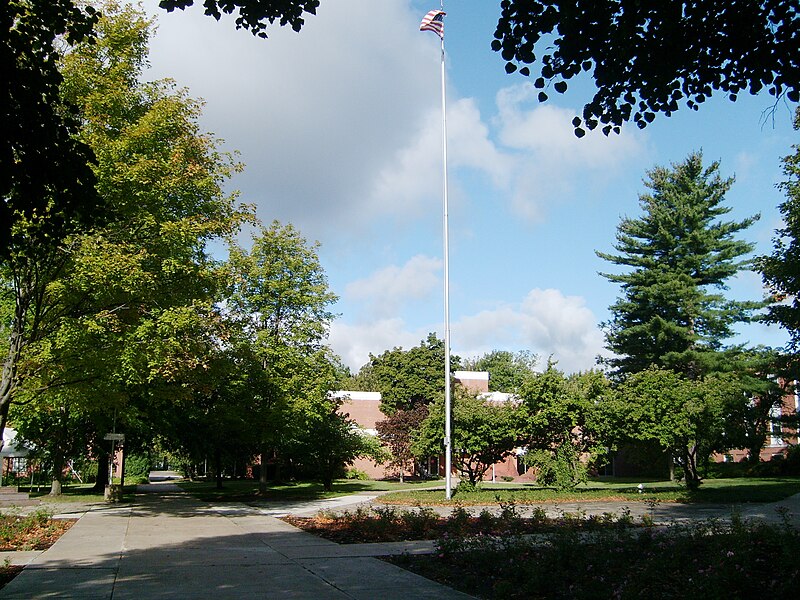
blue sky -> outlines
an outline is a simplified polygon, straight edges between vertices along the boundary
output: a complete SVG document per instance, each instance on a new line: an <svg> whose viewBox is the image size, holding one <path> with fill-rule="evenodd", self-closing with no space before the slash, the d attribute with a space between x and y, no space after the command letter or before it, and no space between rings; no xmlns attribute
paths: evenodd
<svg viewBox="0 0 800 600"><path fill-rule="evenodd" d="M431 331L443 333L440 66L439 40L435 34L417 30L422 16L439 3L399 0L326 0L300 33L274 28L267 41L236 30L230 18L218 23L196 8L172 14L157 9L155 0L145 1L147 11L158 16L159 31L152 43L150 79L170 77L206 103L201 125L239 153L247 168L228 184L244 202L255 204L261 220L291 222L310 240L320 241L320 257L333 291L340 296L329 342L353 371L389 347L413 347ZM742 97L736 104L714 97L697 112L683 108L672 118L661 117L641 132L634 125L607 139L598 131L576 140L570 122L592 94L591 80L577 80L566 95L554 94L541 106L525 77L505 74L501 57L489 48L499 12L499 1L455 0L446 3L447 103L450 203L450 279L452 352L466 358L497 349L534 351L544 359L552 355L566 372L591 368L604 343L599 327L620 290L597 274L608 268L594 250L611 251L620 217L640 215L638 198L647 169L680 161L693 151L702 149L706 161L721 160L721 174L737 178L727 200L735 219L761 212L761 220L743 236L757 244L757 253L769 253L778 218L780 160L799 139L791 127L792 106L781 103L769 114L774 102L770 96ZM775 327L749 325L736 341L778 346L787 336ZM758 275L747 273L731 283L731 297L757 300L763 293Z"/></svg>

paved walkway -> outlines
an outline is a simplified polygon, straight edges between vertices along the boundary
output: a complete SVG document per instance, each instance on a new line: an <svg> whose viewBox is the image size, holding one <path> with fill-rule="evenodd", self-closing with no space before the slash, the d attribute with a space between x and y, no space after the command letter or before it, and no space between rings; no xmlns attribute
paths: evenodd
<svg viewBox="0 0 800 600"><path fill-rule="evenodd" d="M141 486L135 505L64 506L60 516L81 518L51 549L44 552L9 553L13 563L26 565L24 571L0 591L0 599L70 598L88 600L245 598L342 599L468 599L468 596L374 558L391 554L432 552L433 541L341 545L310 535L276 518L285 514L313 514L320 510L343 511L381 501L369 493L315 502L272 504L253 507L238 503L214 506L197 501L170 483ZM551 516L567 513L595 514L629 512L637 519L646 513L658 523L729 517L734 510L743 516L777 522L786 517L800 525L800 494L775 504L705 505L626 503L569 503L540 506ZM450 514L452 507L437 507L437 513ZM517 506L522 515L536 507ZM468 507L475 514L484 507Z"/></svg>
<svg viewBox="0 0 800 600"><path fill-rule="evenodd" d="M188 600L213 598L217 600L249 598L312 599L420 599L465 600L471 597L374 558L406 550L428 552L430 543L341 545L310 535L256 509L240 505L220 508L198 502L171 484L147 486L153 493L138 497L135 505L93 507L46 552L35 554L22 572L0 592L0 599L74 598L83 600L174 599Z"/></svg>

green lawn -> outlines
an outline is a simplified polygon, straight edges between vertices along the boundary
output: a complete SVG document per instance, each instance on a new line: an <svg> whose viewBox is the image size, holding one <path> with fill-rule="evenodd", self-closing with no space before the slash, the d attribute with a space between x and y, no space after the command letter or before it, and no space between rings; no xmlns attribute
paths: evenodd
<svg viewBox="0 0 800 600"><path fill-rule="evenodd" d="M206 501L228 500L233 501L286 500L310 500L330 498L363 492L405 490L434 487L441 484L435 481L407 481L402 484L395 481L384 481L338 480L334 482L333 491L326 493L321 484L314 482L296 482L279 485L270 485L266 495L258 495L258 482L253 480L224 480L222 490L217 489L214 481L189 481L177 482L180 487L197 498Z"/></svg>
<svg viewBox="0 0 800 600"><path fill-rule="evenodd" d="M80 502L85 503L100 502L104 501L104 492L96 493L91 491L93 484L79 484L63 485L61 496L49 496L50 486L40 486L31 488L27 486L19 486L20 492L29 492L30 498L39 498L48 502ZM134 485L126 485L124 491L124 496L123 501L132 501L136 490Z"/></svg>
<svg viewBox="0 0 800 600"><path fill-rule="evenodd" d="M382 496L382 502L406 505L476 505L495 504L499 502L513 502L518 504L597 501L648 501L694 503L734 504L749 502L775 502L800 492L800 478L792 477L776 478L707 479L697 491L691 492L679 483L667 481L649 482L644 483L644 492L640 493L635 482L594 481L580 486L572 492L559 492L550 488L543 488L533 484L499 484L485 483L475 492L456 492L449 501L444 498L444 492L440 490L414 490L392 493Z"/></svg>

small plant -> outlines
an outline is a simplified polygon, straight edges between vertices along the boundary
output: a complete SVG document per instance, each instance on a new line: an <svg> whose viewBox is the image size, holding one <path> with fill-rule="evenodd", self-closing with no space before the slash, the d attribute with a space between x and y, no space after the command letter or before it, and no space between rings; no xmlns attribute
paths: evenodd
<svg viewBox="0 0 800 600"><path fill-rule="evenodd" d="M344 477L349 480L355 480L366 481L370 479L369 475L365 471L355 468L350 468L346 470Z"/></svg>
<svg viewBox="0 0 800 600"><path fill-rule="evenodd" d="M481 489L479 483L473 483L467 480L461 480L456 487L453 495L475 493Z"/></svg>
<svg viewBox="0 0 800 600"><path fill-rule="evenodd" d="M151 468L151 461L149 457L144 455L133 454L125 458L125 475L126 481L133 483L147 483L149 480L149 475Z"/></svg>
<svg viewBox="0 0 800 600"><path fill-rule="evenodd" d="M560 445L554 452L541 450L536 452L529 453L527 460L537 469L536 482L543 486L551 486L560 491L573 490L577 485L586 481L588 471L586 466L580 459L579 453L573 445L567 442Z"/></svg>
<svg viewBox="0 0 800 600"><path fill-rule="evenodd" d="M457 505L453 509L448 519L446 528L448 533L455 536L467 534L469 530L470 518L471 518L469 513L463 506Z"/></svg>

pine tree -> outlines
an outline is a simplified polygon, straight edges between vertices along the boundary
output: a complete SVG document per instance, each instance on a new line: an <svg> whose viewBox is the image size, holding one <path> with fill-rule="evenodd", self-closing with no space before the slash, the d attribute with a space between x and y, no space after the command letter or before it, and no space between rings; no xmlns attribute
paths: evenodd
<svg viewBox="0 0 800 600"><path fill-rule="evenodd" d="M748 321L760 303L727 300L724 294L726 281L751 264L744 257L753 250L753 245L734 237L758 219L759 214L740 221L723 221L722 217L731 211L722 203L734 180L720 178L718 161L704 169L701 153L693 153L684 161L669 168L657 167L649 171L645 185L652 191L638 198L644 214L637 219L624 218L618 226L615 248L619 254L596 253L600 257L627 270L620 274L601 274L609 280L622 286L622 296L610 307L612 319L604 324L607 348L616 355L606 361L618 376L638 372L652 366L665 367L694 378L708 370L723 341L731 336L734 324Z"/></svg>
<svg viewBox="0 0 800 600"><path fill-rule="evenodd" d="M795 153L783 159L783 169L786 179L779 187L786 193L786 200L779 206L785 226L777 231L772 255L759 258L758 265L765 283L772 292L775 302L769 309L767 317L768 322L778 323L788 331L791 337L790 344L795 351L800 345L800 249L800 143L793 146ZM796 111L794 125L796 130L800 130L800 108Z"/></svg>

